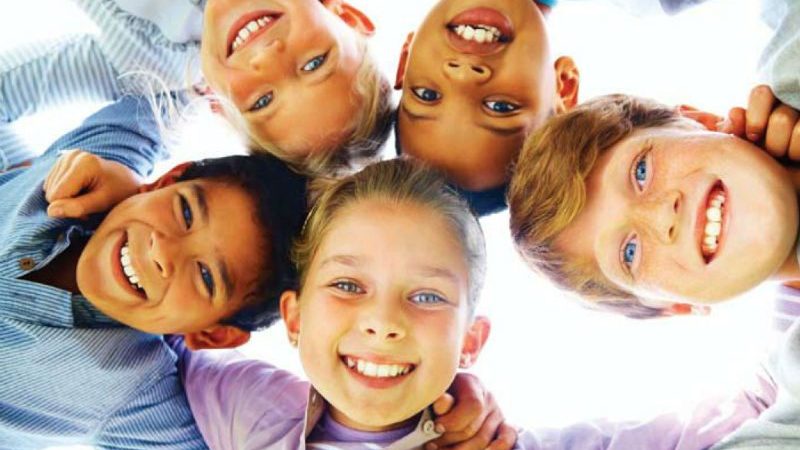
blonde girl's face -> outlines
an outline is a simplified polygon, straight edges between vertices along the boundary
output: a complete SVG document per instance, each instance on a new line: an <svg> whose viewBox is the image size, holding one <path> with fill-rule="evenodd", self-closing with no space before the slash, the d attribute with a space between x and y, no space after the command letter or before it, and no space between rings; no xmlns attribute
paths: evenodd
<svg viewBox="0 0 800 450"><path fill-rule="evenodd" d="M201 59L204 76L213 90L229 100L240 113L253 140L259 143L270 143L295 156L302 156L312 152L335 147L342 142L353 127L352 120L358 113L361 103L355 92L356 77L364 57L364 50L359 31L363 20L359 15L346 16L353 23L352 27L343 21L342 14L355 14L349 9L344 12L315 0L210 0L205 8L204 25L201 49ZM301 121L315 124L307 127L295 126ZM332 6L341 2L329 1Z"/></svg>
<svg viewBox="0 0 800 450"><path fill-rule="evenodd" d="M412 418L446 391L456 373L469 324L468 289L468 268L461 245L444 217L427 207L408 203L392 203L381 200L363 200L344 207L333 220L310 264L299 299L292 292L282 298L282 310L290 335L297 331L301 361L312 384L330 404L333 418L343 424L359 430L381 430L393 428Z"/></svg>

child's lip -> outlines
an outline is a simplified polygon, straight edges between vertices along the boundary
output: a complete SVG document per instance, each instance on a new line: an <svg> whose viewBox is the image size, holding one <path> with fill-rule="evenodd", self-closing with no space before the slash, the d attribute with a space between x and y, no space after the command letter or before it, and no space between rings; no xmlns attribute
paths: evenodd
<svg viewBox="0 0 800 450"><path fill-rule="evenodd" d="M481 55L486 55L494 53L501 49L508 43L512 41L514 32L512 23L506 16L495 9L481 7L479 8L474 8L461 12L451 19L446 26L447 39L451 46L458 52L463 53ZM483 25L497 28L500 32L502 37L497 42L484 42L480 43L476 41L463 39L453 30L460 25Z"/></svg>
<svg viewBox="0 0 800 450"><path fill-rule="evenodd" d="M114 247L111 257L111 266L115 277L118 283L124 287L128 292L145 301L148 299L144 292L139 291L132 286L123 271L122 264L120 260L120 252L125 243L129 243L128 233L124 231L121 237Z"/></svg>
<svg viewBox="0 0 800 450"><path fill-rule="evenodd" d="M233 43L241 29L250 22L257 19L265 16L269 16L273 19L270 23L254 32L249 36L241 48L251 42L257 37L265 32L275 24L281 17L283 13L279 11L267 10L259 10L257 11L253 11L243 15L233 23L229 30L226 41L226 57L230 57L234 53L233 48Z"/></svg>

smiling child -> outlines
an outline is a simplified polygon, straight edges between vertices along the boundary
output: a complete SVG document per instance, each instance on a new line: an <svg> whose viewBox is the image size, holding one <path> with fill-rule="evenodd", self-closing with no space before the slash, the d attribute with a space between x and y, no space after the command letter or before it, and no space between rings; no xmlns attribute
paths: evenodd
<svg viewBox="0 0 800 450"><path fill-rule="evenodd" d="M397 87L403 87L397 115L397 151L422 159L441 170L467 195L480 214L504 208L505 186L509 178L509 166L518 153L525 135L543 123L549 116L566 111L577 103L579 76L572 58L562 57L552 61L542 6L531 0L442 0L437 2L404 49L398 72Z"/></svg>
<svg viewBox="0 0 800 450"><path fill-rule="evenodd" d="M6 123L33 112L70 101L110 101L127 92L141 93L141 77L123 76L143 72L157 76L165 85L158 89L184 89L199 81L190 68L200 61L203 78L223 107L225 116L248 137L251 151L266 151L309 172L334 172L355 167L374 158L389 135L392 111L389 85L367 50L366 38L375 30L373 24L362 12L341 0L212 0L198 3L187 0L166 3L123 0L82 0L76 3L99 28L99 35L70 36L42 45L23 47L0 58L0 79L9 89L2 119ZM0 126L0 141L6 157L0 160L0 170L15 165L32 156L7 125ZM295 126L305 120L312 126Z"/></svg>

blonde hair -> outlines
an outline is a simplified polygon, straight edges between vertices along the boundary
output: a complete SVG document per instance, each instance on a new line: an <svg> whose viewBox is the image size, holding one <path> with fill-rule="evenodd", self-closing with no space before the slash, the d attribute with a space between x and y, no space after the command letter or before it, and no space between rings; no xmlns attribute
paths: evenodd
<svg viewBox="0 0 800 450"><path fill-rule="evenodd" d="M431 208L447 219L462 246L469 269L469 305L472 312L479 296L485 275L486 257L484 237L478 220L471 212L466 202L455 193L438 172L407 159L393 159L370 165L357 173L333 182L322 191L311 210L300 237L293 248L293 258L299 274L300 286L305 282L309 266L321 243L339 212L347 206L361 200L378 199L399 203L411 203Z"/></svg>
<svg viewBox="0 0 800 450"><path fill-rule="evenodd" d="M511 231L517 250L531 268L549 278L560 287L576 292L588 301L587 306L597 309L608 310L637 318L657 317L665 314L662 309L646 306L634 295L616 286L602 275L590 261L574 260L554 248L554 241L564 229L573 222L585 206L587 194L585 182L600 155L638 129L684 124L687 119L680 116L677 110L647 99L617 94L597 98L580 105L570 112L554 117L525 140L522 150L514 167L508 195Z"/></svg>
<svg viewBox="0 0 800 450"><path fill-rule="evenodd" d="M302 155L295 155L284 150L272 142L254 139L248 130L247 123L238 109L228 100L220 96L216 97L232 124L246 139L251 152L256 153L265 151L274 155L288 164L299 172L309 176L339 176L348 174L380 159L380 150L388 138L392 127L393 117L392 90L388 78L380 71L364 40L362 44L364 57L357 72L353 88L354 100L360 103L360 107L347 128L346 140L333 147L325 148Z"/></svg>

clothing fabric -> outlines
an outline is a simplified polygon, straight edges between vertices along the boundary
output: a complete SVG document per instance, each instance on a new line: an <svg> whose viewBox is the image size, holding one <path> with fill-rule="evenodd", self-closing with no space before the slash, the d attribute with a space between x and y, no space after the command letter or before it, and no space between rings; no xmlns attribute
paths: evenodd
<svg viewBox="0 0 800 450"><path fill-rule="evenodd" d="M775 32L762 53L758 64L760 77L763 82L771 86L774 93L782 101L800 110L800 2L793 0L763 0L762 7L762 18Z"/></svg>
<svg viewBox="0 0 800 450"><path fill-rule="evenodd" d="M151 85L159 90L178 90L189 86L197 74L199 40L171 41L162 33L161 28L148 20L131 14L111 0L75 0L75 2L96 25L98 32L70 36L20 47L0 53L0 150L0 172L37 156L14 131L11 124L19 118L60 105L76 102L99 102L116 100L126 93L137 93ZM150 7L150 12L174 13L171 24L196 22L200 6L189 0L175 0L143 3L130 0L121 0L124 5L138 4ZM184 37L191 38L190 33L184 33Z"/></svg>
<svg viewBox="0 0 800 450"><path fill-rule="evenodd" d="M16 450L37 449L48 446L82 444L118 449L202 449L206 447L192 417L178 377L176 357L160 336L149 335L121 326L94 308L85 298L57 288L22 279L29 273L45 266L67 249L75 239L89 236L100 221L98 217L87 221L48 218L42 184L63 149L80 148L125 165L143 176L149 174L155 161L165 156L148 103L140 98L125 97L119 101L93 115L78 128L58 140L29 166L0 173L0 374L0 449Z"/></svg>
<svg viewBox="0 0 800 450"><path fill-rule="evenodd" d="M421 447L426 442L437 437L430 411L425 411L413 429L399 437L393 432L365 434L340 425L334 430L325 418L327 403L307 382L287 371L275 367L263 361L248 359L235 350L216 350L190 351L185 348L182 338L173 336L166 339L178 356L180 373L199 428L210 448L215 450L228 449L232 450L293 449L341 450L374 449L407 450ZM354 437L369 438L368 442Z"/></svg>

